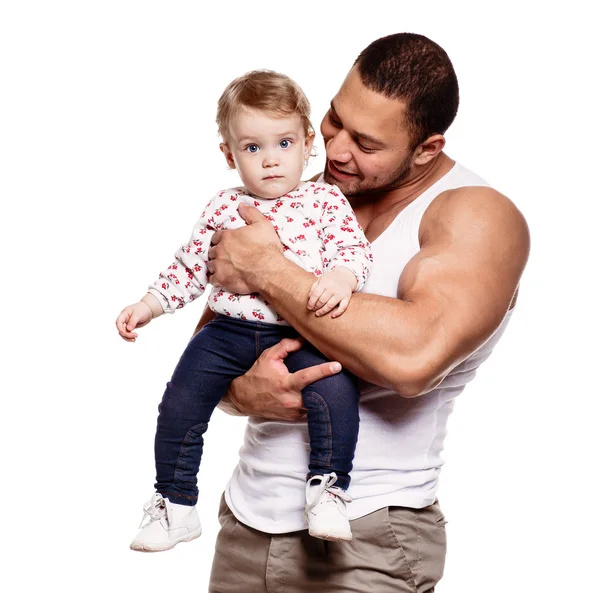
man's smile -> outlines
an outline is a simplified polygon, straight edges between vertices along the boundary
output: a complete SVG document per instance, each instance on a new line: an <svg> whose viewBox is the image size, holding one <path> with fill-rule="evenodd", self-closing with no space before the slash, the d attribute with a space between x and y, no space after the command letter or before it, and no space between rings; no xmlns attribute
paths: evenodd
<svg viewBox="0 0 600 593"><path fill-rule="evenodd" d="M352 177L357 176L357 174L344 171L335 166L331 160L327 160L327 165L330 173L335 177L339 179L346 179Z"/></svg>

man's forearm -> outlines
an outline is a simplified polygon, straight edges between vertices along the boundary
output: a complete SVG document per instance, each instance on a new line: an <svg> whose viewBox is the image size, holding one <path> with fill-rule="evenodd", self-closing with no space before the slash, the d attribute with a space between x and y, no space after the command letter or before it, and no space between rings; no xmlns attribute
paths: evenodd
<svg viewBox="0 0 600 593"><path fill-rule="evenodd" d="M419 322L413 305L398 299L359 293L353 295L348 308L342 316L334 319L329 315L318 317L307 309L308 294L314 281L313 275L299 268L283 256L272 257L268 265L269 272L261 276L257 282L260 292L287 321L304 337L331 359L336 360L358 376L370 382L393 389L406 396L417 395L426 385L422 384L424 377L432 375L425 367L428 363L427 349L430 345L426 330Z"/></svg>
<svg viewBox="0 0 600 593"><path fill-rule="evenodd" d="M484 344L499 327L505 317L517 287L529 253L529 233L522 215L506 197L488 188L462 188L450 193L421 223L423 244L403 268L398 281L396 298L367 294L354 294L346 311L336 319L327 314L317 318L307 307L308 296L315 277L285 258L273 226L255 209L248 206L239 210L248 226L239 229L214 233L209 268L218 284L239 293L259 292L301 334L331 359L337 360L360 377L409 397L426 393L438 385L449 372Z"/></svg>

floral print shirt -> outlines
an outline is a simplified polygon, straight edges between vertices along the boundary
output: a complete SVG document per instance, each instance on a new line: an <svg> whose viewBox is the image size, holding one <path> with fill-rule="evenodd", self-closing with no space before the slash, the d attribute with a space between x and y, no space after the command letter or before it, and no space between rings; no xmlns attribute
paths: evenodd
<svg viewBox="0 0 600 593"><path fill-rule="evenodd" d="M256 207L273 225L283 246L285 256L302 268L318 277L338 266L348 267L358 279L357 291L363 287L372 267L372 257L370 245L355 217L351 206L337 187L321 182L306 182L278 199L263 199L250 194L244 186L220 191L211 199L194 228L190 240L175 253L175 260L148 289L160 302L165 312L172 312L201 296L207 288L208 283L206 263L213 233L218 230L239 228L246 224L236 209L242 202ZM266 323L287 325L286 321L258 294L241 295L212 287L207 303L214 312L244 320L259 320Z"/></svg>

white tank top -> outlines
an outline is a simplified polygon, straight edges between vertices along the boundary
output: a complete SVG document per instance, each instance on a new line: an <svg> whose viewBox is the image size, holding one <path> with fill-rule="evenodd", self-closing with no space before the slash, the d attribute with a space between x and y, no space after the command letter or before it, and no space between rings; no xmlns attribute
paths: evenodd
<svg viewBox="0 0 600 593"><path fill-rule="evenodd" d="M442 460L441 456L448 418L453 408L454 399L474 377L477 368L488 357L504 330L510 317L510 311L494 335L465 361L453 369L436 389L422 396L408 399L381 387L365 384L361 390L359 436L349 492L354 501L347 507L350 519L358 518L386 506L424 507L434 502ZM226 488L226 502L238 520L256 529L273 534L306 529L303 517L305 477L308 469L309 450L307 426L305 422L292 423L249 418L238 464ZM450 189L467 186L488 186L485 181L457 163L449 172L404 209L372 244L375 265L363 291L390 297L397 297L398 282L405 265L419 250L419 226L425 210L440 193Z"/></svg>

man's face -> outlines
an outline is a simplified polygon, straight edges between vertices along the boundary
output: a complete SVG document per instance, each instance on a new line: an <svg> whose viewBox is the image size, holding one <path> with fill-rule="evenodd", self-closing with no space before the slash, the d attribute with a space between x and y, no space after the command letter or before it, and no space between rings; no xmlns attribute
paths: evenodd
<svg viewBox="0 0 600 593"><path fill-rule="evenodd" d="M353 67L339 90L321 124L321 132L325 141L327 159L324 174L325 182L337 185L345 195L389 191L397 188L410 173L414 151L411 149L410 138L403 124L405 107L402 101L388 98L365 87L357 70Z"/></svg>
<svg viewBox="0 0 600 593"><path fill-rule="evenodd" d="M306 137L301 116L280 117L254 110L245 109L236 116L231 123L227 140L221 147L230 166L236 168L244 184L254 195L268 199L275 199L296 188L299 184L306 161L311 152L313 137Z"/></svg>

